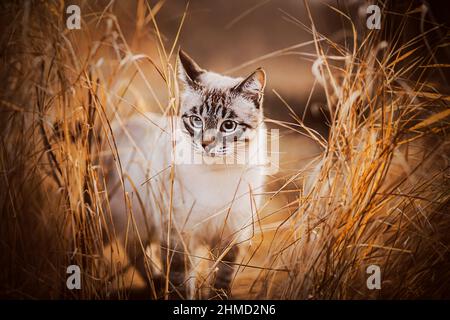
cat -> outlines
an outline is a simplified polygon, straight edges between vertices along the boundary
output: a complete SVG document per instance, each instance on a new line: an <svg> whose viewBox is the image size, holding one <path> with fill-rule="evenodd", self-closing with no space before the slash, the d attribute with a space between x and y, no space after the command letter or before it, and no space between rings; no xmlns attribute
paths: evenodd
<svg viewBox="0 0 450 320"><path fill-rule="evenodd" d="M126 200L123 192L116 191L110 198L115 233L126 242L128 257L145 279L155 275L150 261L143 253L148 245L159 241L161 247L162 275L168 275L170 285L168 289L175 298L194 298L195 276L192 272L195 258L191 254L200 246L209 246L215 263L215 276L212 282L212 294L228 297L240 246L247 244L253 235L257 209L261 204L265 177L261 169L267 162L265 144L265 125L262 105L266 78L265 70L258 68L245 78L234 78L204 70L181 49L177 58L177 74L180 87L179 116L166 116L150 113L136 115L126 121L118 119L113 128L123 176L123 187L127 195ZM121 184L120 175L114 174L107 180L110 190ZM131 218L129 207L134 214Z"/></svg>

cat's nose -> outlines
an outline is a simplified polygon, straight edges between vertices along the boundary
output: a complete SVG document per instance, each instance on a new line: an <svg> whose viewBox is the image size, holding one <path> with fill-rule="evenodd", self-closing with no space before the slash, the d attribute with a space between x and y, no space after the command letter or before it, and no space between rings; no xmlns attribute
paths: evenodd
<svg viewBox="0 0 450 320"><path fill-rule="evenodd" d="M213 138L206 140L202 140L202 146L205 150L206 148L207 147L215 141L215 137L211 137Z"/></svg>

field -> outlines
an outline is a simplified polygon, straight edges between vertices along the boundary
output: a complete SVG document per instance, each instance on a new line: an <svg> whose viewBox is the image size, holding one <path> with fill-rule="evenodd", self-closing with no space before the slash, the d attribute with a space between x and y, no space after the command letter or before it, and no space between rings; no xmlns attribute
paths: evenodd
<svg viewBox="0 0 450 320"><path fill-rule="evenodd" d="M336 5L331 1L321 4L283 2L283 6L267 1L234 7L221 0L211 7L204 1L180 2L139 0L132 4L109 2L80 2L82 17L80 30L66 28L66 2L1 3L0 128L0 215L0 297L28 299L91 299L166 298L168 293L157 284L144 291L143 280L131 266L113 229L106 227L111 219L109 195L122 190L108 190L106 181L111 170L123 172L117 156L112 167L105 164L104 154L117 155L112 122L148 111L171 114L180 112L175 59L180 46L210 69L239 76L261 65L266 69L269 81L265 96L266 124L280 130L280 170L269 178L264 191L265 203L258 211L251 247L239 257L238 271L233 281L231 298L256 299L450 299L450 157L449 29L432 14L414 1L407 5L383 4L381 29L367 29L356 8ZM208 263L218 261L206 249L192 254L201 257L196 283L206 284L211 273ZM82 266L82 290L66 289L66 268L70 265ZM381 271L381 290L370 290L367 285L368 267L375 264ZM158 267L158 244L142 249ZM196 298L206 298L207 285L198 288ZM135 232L133 212L129 214L130 232ZM261 25L262 17L277 16L267 25ZM337 26L339 35L333 34L331 24ZM330 26L320 22L329 18Z"/></svg>

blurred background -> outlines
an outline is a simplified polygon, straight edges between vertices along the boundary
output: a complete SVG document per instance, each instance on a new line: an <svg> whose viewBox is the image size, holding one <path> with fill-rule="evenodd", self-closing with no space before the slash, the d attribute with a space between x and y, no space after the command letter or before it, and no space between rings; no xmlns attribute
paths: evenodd
<svg viewBox="0 0 450 320"><path fill-rule="evenodd" d="M311 68L316 57L312 34L309 28L311 23L303 1L295 0L247 0L239 1L217 0L194 0L192 1L178 1L150 2L153 6L160 31L164 42L169 49L176 37L185 13L177 47L181 47L189 54L204 68L233 76L244 76L260 66L267 70L268 80L265 95L265 112L268 117L287 121L292 120L283 103L274 92L275 91L300 115L304 116L306 124L316 129L325 136L327 132L327 111L323 88L315 83ZM352 36L349 22L334 10L331 6L349 14L359 34L367 33L366 22L367 16L366 9L373 1L356 0L338 1L308 1L311 12L317 31L333 41L344 45L352 41ZM139 11L138 2L98 1L95 6L100 10L106 7L120 17L120 24L131 47L136 53L144 52L156 58L158 54L154 45L156 35L152 32L137 32ZM387 1L383 4L393 11L416 10L423 4L427 5L429 18L423 27L419 22L420 13L416 19L409 22L401 40L405 43L419 33L421 28L426 28L428 23L448 25L449 7L447 1ZM442 36L445 30L439 29L432 32L430 39ZM446 52L439 50L437 59L441 61ZM401 20L397 21L390 16L390 23L395 26ZM146 21L146 28L153 29L152 21ZM152 79L158 77L153 73L146 74ZM149 95L149 105L153 100ZM155 90L160 93L165 90ZM165 85L161 82L161 89Z"/></svg>

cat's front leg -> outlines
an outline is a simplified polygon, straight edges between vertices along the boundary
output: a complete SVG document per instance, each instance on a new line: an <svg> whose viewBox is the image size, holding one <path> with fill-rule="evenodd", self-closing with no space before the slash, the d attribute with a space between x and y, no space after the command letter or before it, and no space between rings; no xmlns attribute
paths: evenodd
<svg viewBox="0 0 450 320"><path fill-rule="evenodd" d="M178 239L174 239L169 242L169 246L165 240L161 242L161 260L164 266L163 271L165 275L165 295L170 299L186 299L188 294L188 289L186 283L186 275L189 268L189 264L188 257L183 245L182 240Z"/></svg>
<svg viewBox="0 0 450 320"><path fill-rule="evenodd" d="M216 276L214 282L213 288L214 292L212 292L212 298L225 299L230 298L231 290L231 283L234 273L236 269L235 261L236 261L239 253L239 249L238 245L233 245L230 247L223 248L217 252L219 252L218 258L224 254L224 255L220 262L218 263L217 268Z"/></svg>

